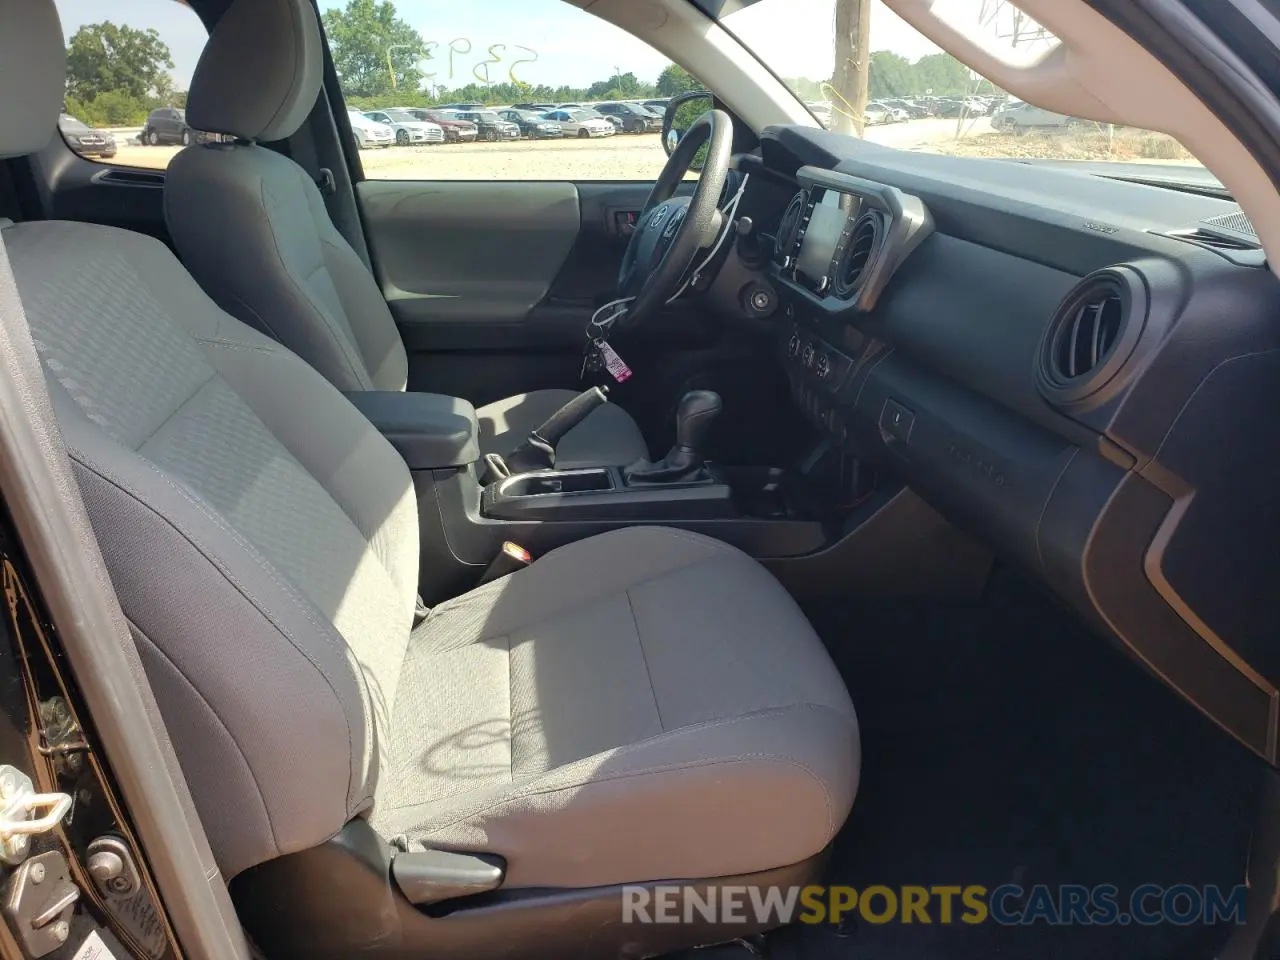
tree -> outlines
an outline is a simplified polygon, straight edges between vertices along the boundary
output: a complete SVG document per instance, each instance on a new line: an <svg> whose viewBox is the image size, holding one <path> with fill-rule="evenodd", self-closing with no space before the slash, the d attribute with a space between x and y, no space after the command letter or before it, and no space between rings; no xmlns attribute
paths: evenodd
<svg viewBox="0 0 1280 960"><path fill-rule="evenodd" d="M936 94L964 94L969 93L974 84L972 75L967 67L948 53L939 53L921 57L914 66L917 82L923 86L920 92L929 90Z"/></svg>
<svg viewBox="0 0 1280 960"><path fill-rule="evenodd" d="M656 88L651 84L642 83L633 72L619 73L605 80L597 81L589 86L586 91L586 98L594 100L606 100L629 99L651 96Z"/></svg>
<svg viewBox="0 0 1280 960"><path fill-rule="evenodd" d="M656 92L661 97L673 97L686 92L705 90L705 86L683 68L675 64L671 64L662 70L656 84Z"/></svg>
<svg viewBox="0 0 1280 960"><path fill-rule="evenodd" d="M885 50L870 53L868 76L868 96L872 99L912 96L924 93L924 88L917 89L918 83L917 71L911 62L899 54Z"/></svg>
<svg viewBox="0 0 1280 960"><path fill-rule="evenodd" d="M172 91L172 77L166 72L174 67L169 49L154 29L140 30L107 22L82 26L71 38L67 54L68 95L84 102L105 93L119 94L138 101L159 95L160 90Z"/></svg>
<svg viewBox="0 0 1280 960"><path fill-rule="evenodd" d="M413 93L419 90L424 76L418 65L427 55L426 45L420 34L396 15L396 7L388 0L378 3L373 0L349 0L345 9L330 9L323 14L323 23L331 48L333 60L345 94L362 97L383 95L394 89Z"/></svg>
<svg viewBox="0 0 1280 960"><path fill-rule="evenodd" d="M837 0L835 11L835 62L831 80L832 128L838 132L862 134L868 89L871 4L868 0Z"/></svg>

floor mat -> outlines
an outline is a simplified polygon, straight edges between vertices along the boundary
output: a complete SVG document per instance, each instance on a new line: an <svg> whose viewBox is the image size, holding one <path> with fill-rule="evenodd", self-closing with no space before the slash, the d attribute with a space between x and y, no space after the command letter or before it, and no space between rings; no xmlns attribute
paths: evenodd
<svg viewBox="0 0 1280 960"><path fill-rule="evenodd" d="M837 662L859 712L864 750L862 784L849 821L836 842L827 882L863 888L869 885L1046 885L1115 883L1124 892L1143 882L1234 885L1242 882L1261 762L1100 638L1078 627L1053 603L1017 578L997 576L980 605L950 606L905 603L873 608L846 603L813 604L806 611ZM839 928L797 925L769 935L772 960L904 960L963 960L994 957L1059 958L1208 958L1226 930L1166 925L1093 927L885 924L858 921Z"/></svg>

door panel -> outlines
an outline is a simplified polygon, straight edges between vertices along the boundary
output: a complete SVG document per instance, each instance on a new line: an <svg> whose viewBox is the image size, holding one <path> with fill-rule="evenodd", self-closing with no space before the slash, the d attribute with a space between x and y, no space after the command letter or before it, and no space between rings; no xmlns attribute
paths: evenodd
<svg viewBox="0 0 1280 960"><path fill-rule="evenodd" d="M409 352L410 388L463 396L480 403L533 389L577 387L586 327L596 309L615 296L617 276L630 225L652 190L648 183L362 181L357 187L378 278ZM698 311L679 310L626 340L636 356L707 348L717 341L716 326Z"/></svg>
<svg viewBox="0 0 1280 960"><path fill-rule="evenodd" d="M535 305L542 301L578 237L580 221L578 193L572 184L551 182L448 183L365 180L357 188L367 225L367 233L384 293L407 338L414 337L420 327L521 322Z"/></svg>

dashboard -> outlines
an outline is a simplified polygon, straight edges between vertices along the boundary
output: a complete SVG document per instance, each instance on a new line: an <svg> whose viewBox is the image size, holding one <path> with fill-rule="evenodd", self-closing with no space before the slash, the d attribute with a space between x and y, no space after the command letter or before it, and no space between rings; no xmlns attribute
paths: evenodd
<svg viewBox="0 0 1280 960"><path fill-rule="evenodd" d="M1275 764L1280 678L1280 382L1280 283L1268 268L1248 220L1229 199L1141 184L1141 167L1058 166L901 152L807 127L764 130L759 152L737 158L738 169L751 175L741 207L761 227L738 241L738 257L751 271L748 302L767 314L798 410L827 440L898 478L959 526L1044 582L1099 631L1109 636L1244 744Z"/></svg>

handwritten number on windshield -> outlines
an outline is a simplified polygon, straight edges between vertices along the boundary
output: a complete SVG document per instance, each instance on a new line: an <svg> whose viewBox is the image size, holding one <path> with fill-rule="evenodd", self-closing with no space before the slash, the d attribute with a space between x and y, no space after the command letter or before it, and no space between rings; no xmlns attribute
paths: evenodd
<svg viewBox="0 0 1280 960"><path fill-rule="evenodd" d="M473 66L472 73L477 79L486 84L490 84L490 64L498 64L502 63L500 51L505 49L505 44L497 43L489 46L488 51L490 59L479 62Z"/></svg>
<svg viewBox="0 0 1280 960"><path fill-rule="evenodd" d="M472 66L471 74L482 83L489 84L493 82L493 74L490 67L502 65L504 52L507 48L506 43L493 43L487 49L490 58L477 62ZM532 48L521 45L513 45L514 49L529 55L513 59L509 63L507 74L510 82L519 86L527 86L528 82L517 76L516 68L524 64L536 63L539 59L539 53ZM472 41L464 36L449 41L449 79L454 80L457 71L456 56L469 54L473 49ZM436 41L426 41L422 60L435 60L434 52L441 45ZM429 81L438 75L434 72L422 75Z"/></svg>
<svg viewBox="0 0 1280 960"><path fill-rule="evenodd" d="M472 44L470 40L466 38L456 38L450 42L449 73L449 79L452 80L455 76L454 56L458 53L465 54L471 52L472 48Z"/></svg>
<svg viewBox="0 0 1280 960"><path fill-rule="evenodd" d="M515 73L516 67L522 64L529 63L535 63L538 59L538 53L533 49L520 45L516 45L515 49L525 51L532 56L515 60L510 64L508 72L509 79L513 84L520 85L525 83L517 77Z"/></svg>
<svg viewBox="0 0 1280 960"><path fill-rule="evenodd" d="M427 41L424 45L422 59L424 61L429 61L434 60L434 52L439 46L438 42L434 41ZM431 81L437 76L437 72L433 71L432 72L423 74L424 79Z"/></svg>

